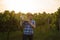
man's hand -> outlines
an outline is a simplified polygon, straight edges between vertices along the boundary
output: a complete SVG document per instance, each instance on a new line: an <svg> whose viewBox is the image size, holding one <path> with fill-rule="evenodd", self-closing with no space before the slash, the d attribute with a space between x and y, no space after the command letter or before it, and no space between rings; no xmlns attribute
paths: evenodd
<svg viewBox="0 0 60 40"><path fill-rule="evenodd" d="M33 28L37 27L29 21L28 22L32 27Z"/></svg>

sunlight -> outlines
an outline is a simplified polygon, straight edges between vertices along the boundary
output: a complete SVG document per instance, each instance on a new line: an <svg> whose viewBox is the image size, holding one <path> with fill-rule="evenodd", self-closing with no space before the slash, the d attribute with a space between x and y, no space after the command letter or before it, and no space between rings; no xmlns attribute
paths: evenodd
<svg viewBox="0 0 60 40"><path fill-rule="evenodd" d="M4 10L11 10L9 11L14 10L17 12L21 11L22 12L26 12L24 13L29 12L33 12L31 13L37 12L41 12L45 11L50 13L56 11L59 6L60 2L60 1L58 2L57 2L54 0L3 0L2 3L4 6L5 7L0 7L0 9ZM1 5L0 4L0 6L1 6ZM2 9L2 8L3 8L4 9Z"/></svg>

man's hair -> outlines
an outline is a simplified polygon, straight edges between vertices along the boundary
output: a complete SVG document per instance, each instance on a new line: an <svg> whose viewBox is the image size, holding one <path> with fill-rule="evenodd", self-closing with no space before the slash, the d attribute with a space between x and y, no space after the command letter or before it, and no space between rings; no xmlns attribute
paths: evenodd
<svg viewBox="0 0 60 40"><path fill-rule="evenodd" d="M27 16L34 16L30 13L27 13Z"/></svg>

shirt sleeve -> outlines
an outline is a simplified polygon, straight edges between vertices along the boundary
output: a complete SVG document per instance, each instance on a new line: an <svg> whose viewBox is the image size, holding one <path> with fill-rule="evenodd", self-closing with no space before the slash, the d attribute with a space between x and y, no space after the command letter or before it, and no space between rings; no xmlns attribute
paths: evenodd
<svg viewBox="0 0 60 40"><path fill-rule="evenodd" d="M36 25L35 21L33 19L33 25Z"/></svg>

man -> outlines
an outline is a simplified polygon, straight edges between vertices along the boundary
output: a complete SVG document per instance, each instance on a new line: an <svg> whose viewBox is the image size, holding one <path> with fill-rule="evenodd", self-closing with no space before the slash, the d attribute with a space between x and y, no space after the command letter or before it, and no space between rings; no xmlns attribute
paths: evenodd
<svg viewBox="0 0 60 40"><path fill-rule="evenodd" d="M36 26L35 27L35 22L32 17L34 16L31 14L27 14L27 16L29 20L24 21L23 24L23 28L24 26L23 31L23 40L33 40L34 31L33 30Z"/></svg>

